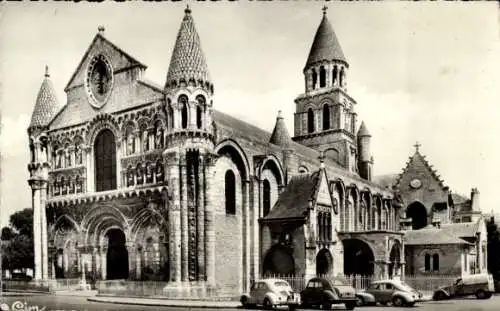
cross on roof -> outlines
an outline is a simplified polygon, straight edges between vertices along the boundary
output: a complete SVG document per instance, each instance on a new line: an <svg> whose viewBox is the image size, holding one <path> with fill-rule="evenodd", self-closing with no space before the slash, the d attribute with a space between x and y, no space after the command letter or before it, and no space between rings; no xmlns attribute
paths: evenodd
<svg viewBox="0 0 500 311"><path fill-rule="evenodd" d="M419 148L421 147L421 144L417 141L415 145L413 146L416 148L416 152L419 152Z"/></svg>
<svg viewBox="0 0 500 311"><path fill-rule="evenodd" d="M323 6L322 10L324 15L326 15L326 12L328 8L325 4L325 6Z"/></svg>

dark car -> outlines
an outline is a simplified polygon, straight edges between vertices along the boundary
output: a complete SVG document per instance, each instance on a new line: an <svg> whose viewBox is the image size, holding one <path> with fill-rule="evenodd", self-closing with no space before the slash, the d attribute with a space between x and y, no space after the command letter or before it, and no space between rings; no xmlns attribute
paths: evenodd
<svg viewBox="0 0 500 311"><path fill-rule="evenodd" d="M441 300L448 299L456 297L472 295L476 295L477 299L487 299L491 297L495 291L494 283L493 278L491 274L476 274L474 275L463 276L460 278L456 279L454 283L448 286L444 286L439 288L434 292L433 296L433 300Z"/></svg>
<svg viewBox="0 0 500 311"><path fill-rule="evenodd" d="M345 280L338 278L313 278L308 281L306 288L301 293L302 307L322 307L322 309L331 309L331 304L344 304L348 310L353 310L357 303L356 293L354 288L348 284Z"/></svg>

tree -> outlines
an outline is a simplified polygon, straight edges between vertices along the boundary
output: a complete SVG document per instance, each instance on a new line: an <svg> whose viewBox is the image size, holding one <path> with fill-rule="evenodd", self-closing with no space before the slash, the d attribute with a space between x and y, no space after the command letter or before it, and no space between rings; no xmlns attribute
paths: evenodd
<svg viewBox="0 0 500 311"><path fill-rule="evenodd" d="M496 224L492 216L488 222L487 220L487 231L488 241L487 252L488 270L493 276L495 280L500 280L500 233Z"/></svg>
<svg viewBox="0 0 500 311"><path fill-rule="evenodd" d="M11 215L10 220L10 226L2 228L2 267L6 269L16 269L33 268L34 264L33 233L33 212L31 208L27 208Z"/></svg>

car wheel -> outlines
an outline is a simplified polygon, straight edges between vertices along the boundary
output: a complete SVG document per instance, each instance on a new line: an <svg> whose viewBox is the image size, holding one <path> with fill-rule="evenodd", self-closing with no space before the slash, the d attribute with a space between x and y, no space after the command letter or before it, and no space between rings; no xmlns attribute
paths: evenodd
<svg viewBox="0 0 500 311"><path fill-rule="evenodd" d="M273 309L273 306L271 302L268 298L265 298L263 302L264 307L267 309Z"/></svg>
<svg viewBox="0 0 500 311"><path fill-rule="evenodd" d="M397 297L397 296L393 298L392 302L393 306L399 307L403 305L404 304L404 300L400 297Z"/></svg>
<svg viewBox="0 0 500 311"><path fill-rule="evenodd" d="M407 307L413 307L415 304L415 302L408 302L404 305Z"/></svg>
<svg viewBox="0 0 500 311"><path fill-rule="evenodd" d="M324 302L321 306L323 310L331 310L332 308L332 304L328 302Z"/></svg>
<svg viewBox="0 0 500 311"><path fill-rule="evenodd" d="M355 307L357 303L358 302L353 302L349 303L346 303L345 305L347 310L353 310Z"/></svg>
<svg viewBox="0 0 500 311"><path fill-rule="evenodd" d="M433 299L437 301L441 300L445 300L447 298L445 294L443 292L439 291L440 292L435 293L433 297Z"/></svg>
<svg viewBox="0 0 500 311"><path fill-rule="evenodd" d="M244 296L243 295L240 299L240 301L242 305L244 308L248 308L248 297Z"/></svg>
<svg viewBox="0 0 500 311"><path fill-rule="evenodd" d="M479 299L485 299L487 295L486 296L486 292L482 290L478 290L476 293L476 297Z"/></svg>
<svg viewBox="0 0 500 311"><path fill-rule="evenodd" d="M356 306L361 306L365 305L364 299L362 297L358 296L357 297Z"/></svg>

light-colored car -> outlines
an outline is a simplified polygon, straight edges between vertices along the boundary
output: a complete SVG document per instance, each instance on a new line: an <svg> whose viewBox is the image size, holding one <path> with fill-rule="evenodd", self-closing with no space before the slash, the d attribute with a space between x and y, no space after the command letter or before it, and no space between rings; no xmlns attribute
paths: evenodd
<svg viewBox="0 0 500 311"><path fill-rule="evenodd" d="M378 281L372 282L369 286L364 292L371 294L375 297L376 302L383 304L392 303L393 306L405 306L410 307L422 299L422 293L420 293L405 283L401 281L397 280L382 280Z"/></svg>
<svg viewBox="0 0 500 311"><path fill-rule="evenodd" d="M373 295L362 290L356 292L357 303L355 304L358 306L372 306L376 305L376 300L374 296Z"/></svg>
<svg viewBox="0 0 500 311"><path fill-rule="evenodd" d="M274 279L270 278L268 279L264 279L258 280L253 283L249 293L246 293L241 296L240 301L245 308L256 307L254 306L260 305L270 309L279 306L285 305L292 309L297 308L301 302L299 293L294 292L288 282L280 279Z"/></svg>
<svg viewBox="0 0 500 311"><path fill-rule="evenodd" d="M449 286L440 287L434 292L433 296L433 300L440 300L449 299L455 297L474 295L479 299L487 299L491 297L495 291L494 283L493 278L491 274L476 274L474 275L469 275L461 277L455 280L454 283Z"/></svg>

